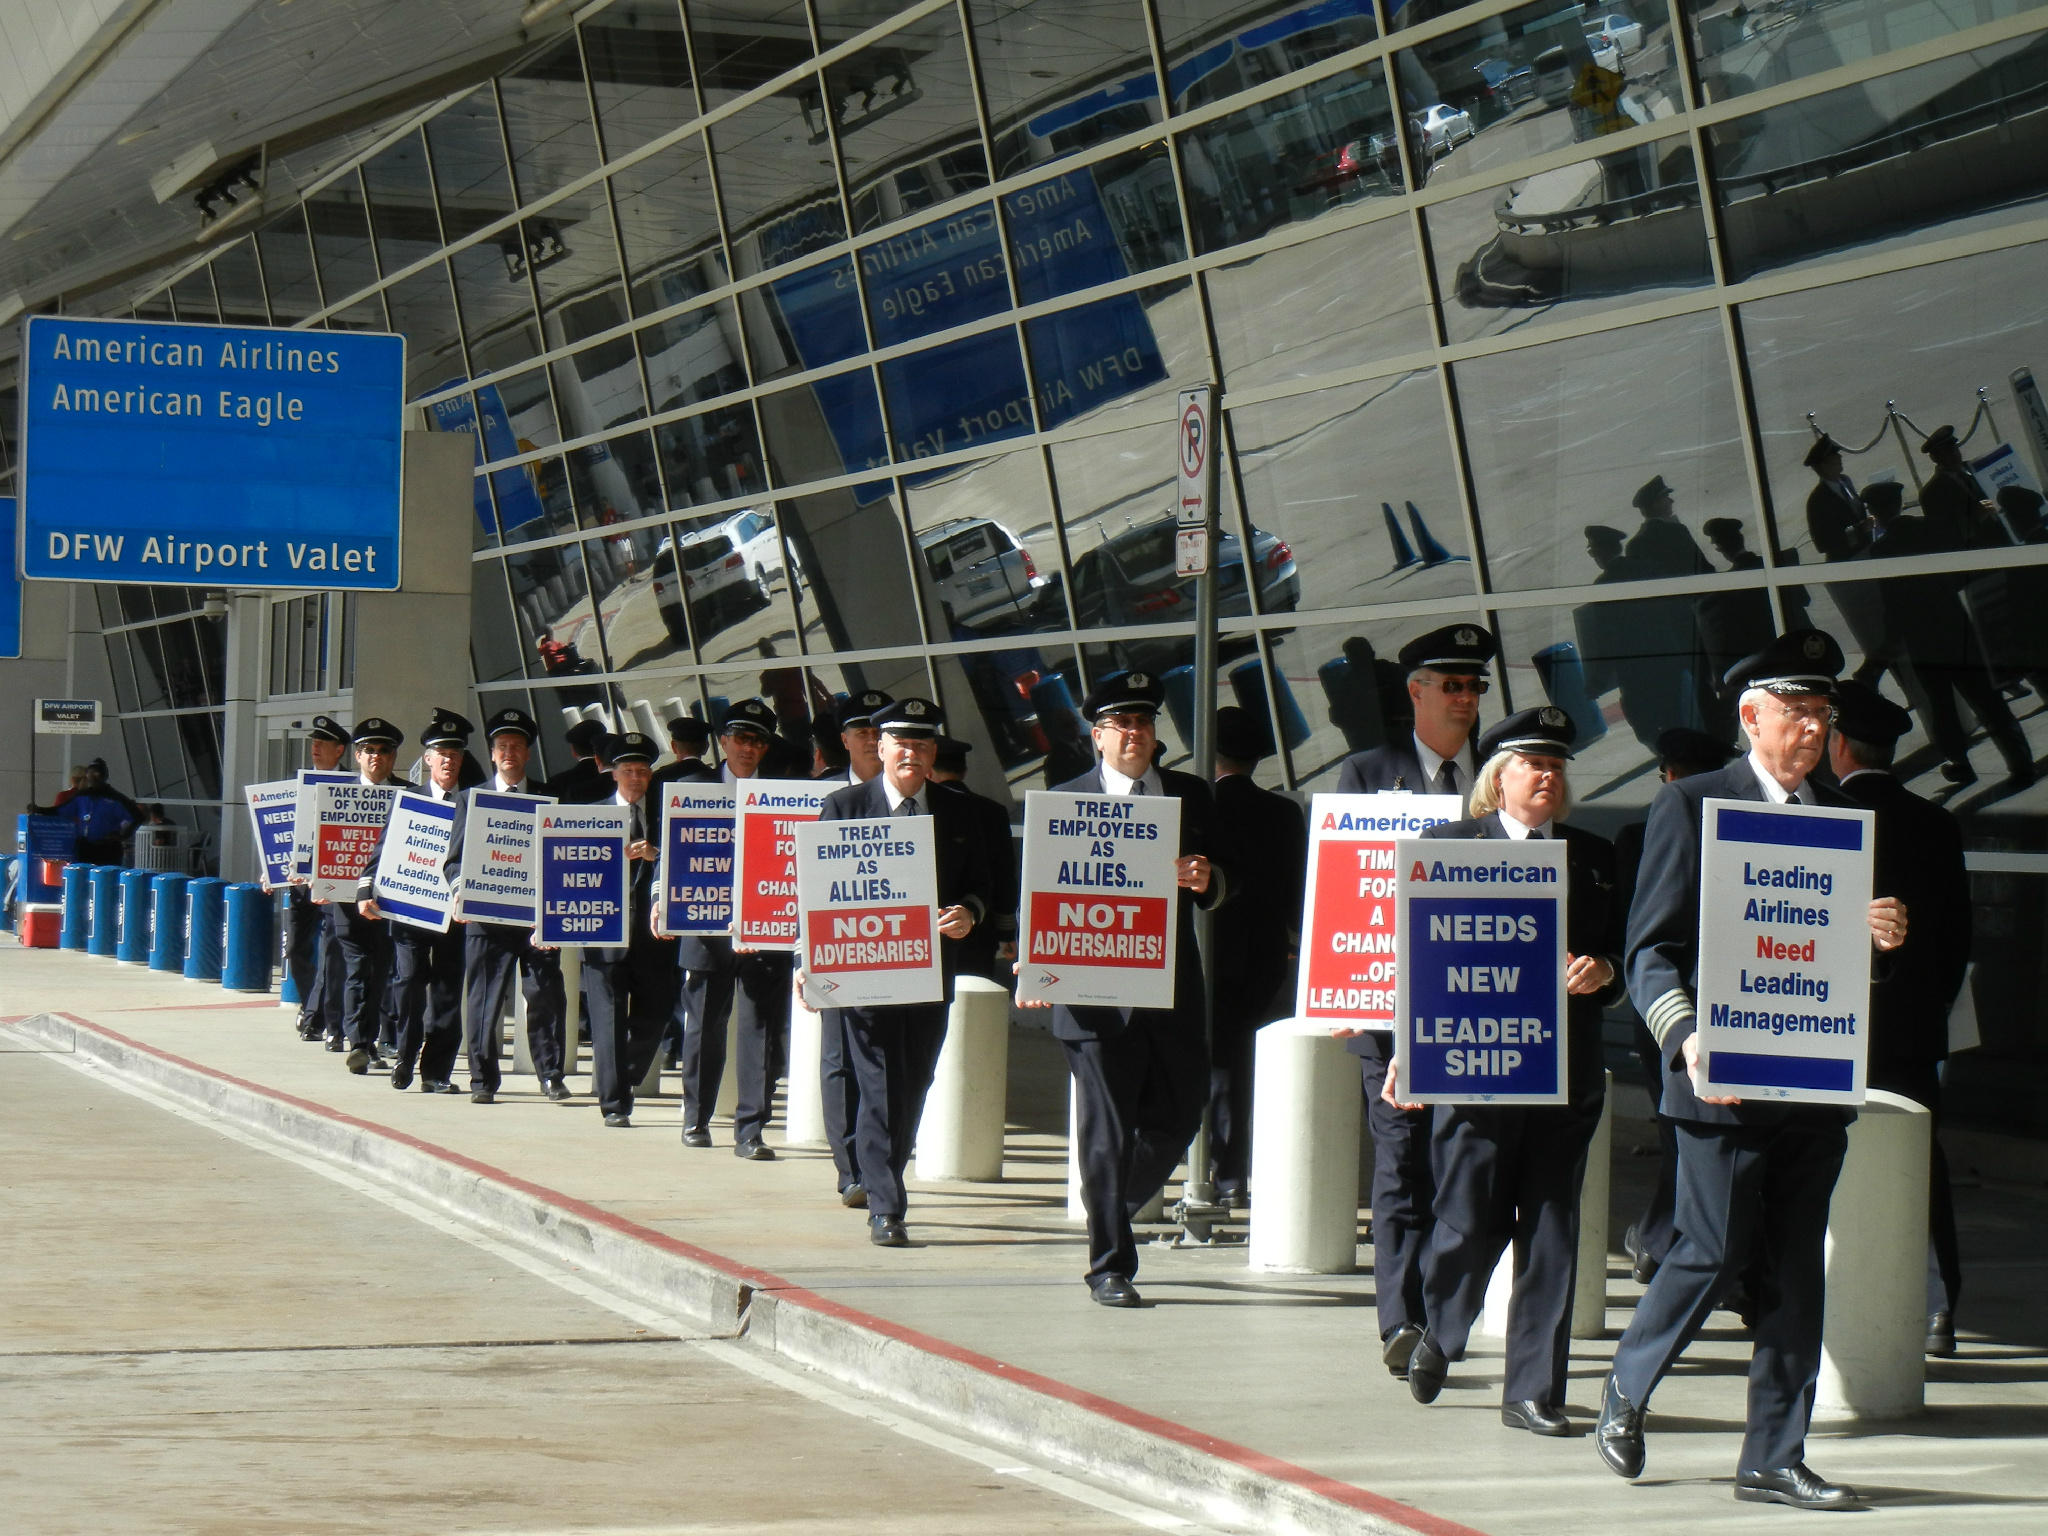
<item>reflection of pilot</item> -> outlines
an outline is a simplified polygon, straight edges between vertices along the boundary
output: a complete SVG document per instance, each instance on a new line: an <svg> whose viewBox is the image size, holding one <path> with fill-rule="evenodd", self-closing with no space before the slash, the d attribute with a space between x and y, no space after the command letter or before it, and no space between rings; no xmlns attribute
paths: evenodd
<svg viewBox="0 0 2048 1536"><path fill-rule="evenodd" d="M1697 618L1710 676L1718 676L1738 660L1766 646L1778 631L1769 594L1757 588L1743 591L1711 594L1697 599ZM1702 531L1733 572L1762 571L1766 567L1762 555L1747 548L1741 520L1721 516L1702 523ZM1804 587L1792 586L1780 589L1788 614L1787 628L1806 628L1808 595ZM1732 735L1733 711L1727 717L1728 734ZM1796 563L1796 554L1788 553L1787 560Z"/></svg>
<svg viewBox="0 0 2048 1536"><path fill-rule="evenodd" d="M1652 749L1659 734L1676 724L1697 728L1705 723L1700 678L1704 664L1696 634L1692 599L1682 596L1632 601L1593 616L1603 656L1610 661L1621 690L1624 716L1642 746ZM1688 529L1676 518L1673 492L1660 475L1640 487L1631 500L1643 520L1625 545L1621 559L1604 567L1601 581L1689 577L1714 571Z"/></svg>
<svg viewBox="0 0 2048 1536"><path fill-rule="evenodd" d="M2000 547L2011 542L1982 486L1963 460L1960 442L1952 425L1937 428L1921 445L1921 450L1937 468L1922 488L1920 502L1928 529L1941 549Z"/></svg>

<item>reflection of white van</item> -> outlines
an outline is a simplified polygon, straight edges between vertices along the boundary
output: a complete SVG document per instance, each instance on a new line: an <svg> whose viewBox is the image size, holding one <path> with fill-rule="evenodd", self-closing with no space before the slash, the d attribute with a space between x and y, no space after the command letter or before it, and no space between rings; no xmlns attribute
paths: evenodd
<svg viewBox="0 0 2048 1536"><path fill-rule="evenodd" d="M918 533L917 542L950 623L969 628L998 627L1026 616L1035 608L1046 582L1016 534L996 522L979 518L953 518Z"/></svg>
<svg viewBox="0 0 2048 1536"><path fill-rule="evenodd" d="M1574 81L1574 72L1568 50L1561 45L1548 48L1538 55L1533 63L1537 96L1547 108L1569 105Z"/></svg>

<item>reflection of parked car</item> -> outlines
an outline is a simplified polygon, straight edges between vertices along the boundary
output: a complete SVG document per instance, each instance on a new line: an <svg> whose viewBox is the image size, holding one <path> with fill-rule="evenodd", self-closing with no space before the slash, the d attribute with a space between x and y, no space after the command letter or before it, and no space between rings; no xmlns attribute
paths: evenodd
<svg viewBox="0 0 2048 1536"><path fill-rule="evenodd" d="M723 627L741 615L770 603L774 580L784 572L783 554L773 520L766 512L747 508L706 529L684 535L680 540L664 539L656 550L652 581L656 601L671 638L679 645L687 642L684 603L707 631Z"/></svg>
<svg viewBox="0 0 2048 1536"><path fill-rule="evenodd" d="M1605 68L1615 68L1599 58L1602 42L1612 46L1620 56L1636 52L1643 47L1644 32L1641 25L1622 14L1609 13L1585 18L1583 23L1589 46L1593 49L1595 58Z"/></svg>
<svg viewBox="0 0 2048 1536"><path fill-rule="evenodd" d="M1427 107L1422 115L1422 129L1425 154L1432 156L1447 153L1458 144L1473 137L1476 132L1470 113L1440 102Z"/></svg>
<svg viewBox="0 0 2048 1536"><path fill-rule="evenodd" d="M1014 533L996 522L979 518L953 518L918 533L916 540L950 626L998 630L1011 627L1035 612L1046 584L1028 551Z"/></svg>
<svg viewBox="0 0 2048 1536"><path fill-rule="evenodd" d="M1533 64L1536 92L1546 107L1560 107L1569 104L1576 73L1566 47L1558 45L1546 49L1536 57Z"/></svg>
<svg viewBox="0 0 2048 1536"><path fill-rule="evenodd" d="M1196 578L1179 576L1175 569L1176 525L1170 517L1132 527L1109 538L1074 561L1072 578L1076 622L1084 628L1193 620ZM1292 550L1282 539L1254 528L1252 558L1263 613L1292 611L1299 603L1300 585ZM1237 535L1222 533L1214 554L1218 613L1225 616L1251 613ZM1136 665L1147 659L1137 647L1124 643L1127 664ZM1184 650L1186 642L1174 641L1168 646Z"/></svg>
<svg viewBox="0 0 2048 1536"><path fill-rule="evenodd" d="M1533 71L1526 65L1485 58L1471 66L1484 82L1486 95L1482 98L1489 106L1493 117L1503 116L1534 97L1536 88Z"/></svg>

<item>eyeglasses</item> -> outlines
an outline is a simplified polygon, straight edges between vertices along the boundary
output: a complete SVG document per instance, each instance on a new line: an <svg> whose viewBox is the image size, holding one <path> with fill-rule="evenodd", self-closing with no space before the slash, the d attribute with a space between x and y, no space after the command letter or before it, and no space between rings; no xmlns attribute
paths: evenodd
<svg viewBox="0 0 2048 1536"><path fill-rule="evenodd" d="M1780 716L1797 719L1806 724L1831 725L1838 719L1838 713L1831 705L1821 702L1796 705L1773 700L1774 709Z"/></svg>
<svg viewBox="0 0 2048 1536"><path fill-rule="evenodd" d="M1097 717L1094 723L1097 728L1106 727L1127 734L1150 732L1156 731L1156 722L1153 716L1146 714L1116 714Z"/></svg>
<svg viewBox="0 0 2048 1536"><path fill-rule="evenodd" d="M1467 693L1483 697L1490 689L1490 682L1484 679L1451 677L1439 679L1423 679L1424 685L1436 687L1447 697L1456 697Z"/></svg>
<svg viewBox="0 0 2048 1536"><path fill-rule="evenodd" d="M396 749L393 745L380 743L376 744L366 743L358 746L357 751L365 756L394 756Z"/></svg>

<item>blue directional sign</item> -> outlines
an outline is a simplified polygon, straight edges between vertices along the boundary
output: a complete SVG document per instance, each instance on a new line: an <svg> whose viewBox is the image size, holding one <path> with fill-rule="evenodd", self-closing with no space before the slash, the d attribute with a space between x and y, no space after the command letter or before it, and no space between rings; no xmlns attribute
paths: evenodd
<svg viewBox="0 0 2048 1536"><path fill-rule="evenodd" d="M20 580L16 570L11 567L0 573L0 658L18 658L21 654L21 620L22 598ZM0 498L0 532L10 544L15 537L16 503L14 498Z"/></svg>
<svg viewBox="0 0 2048 1536"><path fill-rule="evenodd" d="M403 456L404 340L399 335L235 327L39 316L26 320L22 373L19 569L24 578L234 587L397 589Z"/></svg>

